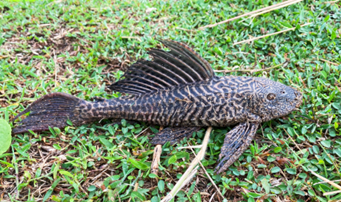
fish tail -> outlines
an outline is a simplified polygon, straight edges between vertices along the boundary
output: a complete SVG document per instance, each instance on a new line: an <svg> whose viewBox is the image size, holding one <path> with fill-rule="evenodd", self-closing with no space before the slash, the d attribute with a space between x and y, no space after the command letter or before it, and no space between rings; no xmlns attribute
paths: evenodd
<svg viewBox="0 0 341 202"><path fill-rule="evenodd" d="M19 117L29 112L30 112L28 116L18 123L13 130L13 134L17 134L27 132L30 130L36 132L49 130L49 127L63 128L68 125L66 121L70 120L74 126L81 125L93 121L93 118L82 118L81 113L87 110L87 104L91 105L91 103L71 95L59 92L46 95L40 98L34 102L26 109L15 117L13 121Z"/></svg>

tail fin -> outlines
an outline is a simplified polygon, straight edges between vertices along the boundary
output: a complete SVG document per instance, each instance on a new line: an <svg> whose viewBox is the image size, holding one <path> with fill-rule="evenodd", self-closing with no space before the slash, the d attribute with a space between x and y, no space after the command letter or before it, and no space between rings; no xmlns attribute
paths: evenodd
<svg viewBox="0 0 341 202"><path fill-rule="evenodd" d="M31 113L27 117L17 124L13 131L14 134L28 132L29 129L35 132L44 131L49 129L49 127L55 127L62 128L66 126L68 118L75 125L80 125L89 122L89 119L84 119L79 116L81 108L83 108L79 106L86 101L65 93L54 93L43 96L34 102L26 109L15 117L13 121L19 117L29 112Z"/></svg>

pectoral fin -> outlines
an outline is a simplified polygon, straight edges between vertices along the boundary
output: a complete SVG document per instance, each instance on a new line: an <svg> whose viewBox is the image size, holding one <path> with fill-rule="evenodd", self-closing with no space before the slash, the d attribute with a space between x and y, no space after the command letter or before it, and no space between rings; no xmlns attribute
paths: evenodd
<svg viewBox="0 0 341 202"><path fill-rule="evenodd" d="M169 141L171 144L175 144L176 143L185 137L188 137L193 134L193 132L200 130L200 127L168 127L158 132L152 140L151 143L157 145L159 144L162 145Z"/></svg>
<svg viewBox="0 0 341 202"><path fill-rule="evenodd" d="M242 123L227 133L225 138L223 147L221 149L221 153L219 157L220 161L220 162L216 168L216 170L218 174L222 172L235 162L235 160L239 158L242 153L247 149L253 139L255 134L256 134L257 128L259 124L257 123Z"/></svg>

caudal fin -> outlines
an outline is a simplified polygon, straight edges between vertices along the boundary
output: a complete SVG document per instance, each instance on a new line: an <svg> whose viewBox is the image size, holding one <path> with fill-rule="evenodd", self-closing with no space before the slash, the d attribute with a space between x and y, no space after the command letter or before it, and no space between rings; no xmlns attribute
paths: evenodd
<svg viewBox="0 0 341 202"><path fill-rule="evenodd" d="M13 130L14 135L15 134L27 132L31 130L35 132L44 131L49 129L49 127L53 127L64 128L67 124L68 118L75 125L80 125L90 121L81 118L80 113L81 107L81 103L87 102L83 100L71 95L63 93L53 93L44 96L40 98L34 102L26 109L15 117L13 121L19 117L29 112L30 112L28 116L17 124Z"/></svg>

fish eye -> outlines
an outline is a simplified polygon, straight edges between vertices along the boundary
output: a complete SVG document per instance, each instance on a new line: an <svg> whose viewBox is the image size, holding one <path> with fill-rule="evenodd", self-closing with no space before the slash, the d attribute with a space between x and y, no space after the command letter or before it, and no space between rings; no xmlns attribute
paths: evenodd
<svg viewBox="0 0 341 202"><path fill-rule="evenodd" d="M274 100L276 97L276 95L272 93L270 93L267 95L267 99L270 100Z"/></svg>
<svg viewBox="0 0 341 202"><path fill-rule="evenodd" d="M280 93L282 94L285 94L285 91L283 90L282 89Z"/></svg>

